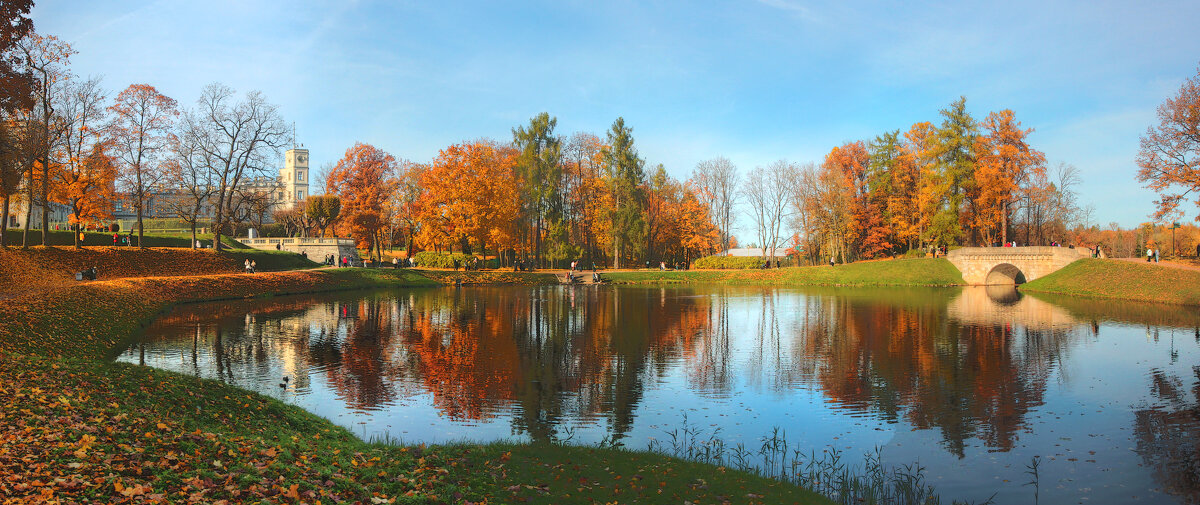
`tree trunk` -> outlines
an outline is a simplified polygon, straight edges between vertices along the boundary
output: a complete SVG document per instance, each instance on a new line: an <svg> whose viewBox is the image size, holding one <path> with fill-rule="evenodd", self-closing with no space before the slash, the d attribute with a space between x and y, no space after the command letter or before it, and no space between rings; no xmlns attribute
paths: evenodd
<svg viewBox="0 0 1200 505"><path fill-rule="evenodd" d="M143 210L140 201L136 210L137 212L138 241L138 246L140 249L144 249L144 242L143 219Z"/></svg>
<svg viewBox="0 0 1200 505"><path fill-rule="evenodd" d="M1009 204L1006 200L1003 205L1001 228L1001 233L1002 243L1007 243L1008 220L1009 208ZM986 244L989 246L992 244Z"/></svg>
<svg viewBox="0 0 1200 505"><path fill-rule="evenodd" d="M33 199L34 189L33 168L31 165L29 183L27 190L26 213L23 227L22 242L22 249L27 249L29 245L29 240L28 235L30 227L30 222L32 215Z"/></svg>
<svg viewBox="0 0 1200 505"><path fill-rule="evenodd" d="M10 196L6 192L3 197L3 201L2 212L0 212L0 248L4 248L7 247L7 234L10 211Z"/></svg>
<svg viewBox="0 0 1200 505"><path fill-rule="evenodd" d="M225 188L223 185L218 194L218 202L217 202L215 218L213 225L213 249L219 253L221 244L221 231L224 216L225 206Z"/></svg>
<svg viewBox="0 0 1200 505"><path fill-rule="evenodd" d="M48 155L42 158L42 173L43 177L42 182L41 200L42 228L42 246L49 246L49 230L48 226L49 208L48 189L49 183Z"/></svg>

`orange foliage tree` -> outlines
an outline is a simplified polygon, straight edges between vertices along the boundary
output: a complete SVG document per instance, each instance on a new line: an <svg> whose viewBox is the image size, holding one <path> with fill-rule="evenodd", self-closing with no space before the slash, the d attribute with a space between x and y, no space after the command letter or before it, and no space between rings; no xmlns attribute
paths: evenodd
<svg viewBox="0 0 1200 505"><path fill-rule="evenodd" d="M975 174L975 219L973 225L985 244L992 244L998 238L1003 242L1007 242L1012 207L1018 197L1018 193L1030 176L1045 176L1045 158L1042 153L1030 147L1025 140L1032 129L1022 130L1012 111L1007 109L989 114L982 125L987 132L976 139L977 166Z"/></svg>
<svg viewBox="0 0 1200 505"><path fill-rule="evenodd" d="M337 195L341 201L341 213L335 228L338 234L351 236L355 239L358 247L367 249L369 255L373 251L377 257L381 250L381 238L379 234L387 224L384 218L384 207L395 192L397 163L393 156L369 144L357 143L350 148L327 176L325 190L327 195Z"/></svg>
<svg viewBox="0 0 1200 505"><path fill-rule="evenodd" d="M1190 78L1181 86L1176 96L1165 101L1157 110L1159 125L1148 129L1141 139L1137 163L1139 168L1137 179L1159 194L1155 218L1161 221L1180 214L1180 203L1190 194L1194 193L1196 205L1200 206L1200 70L1197 75ZM1195 219L1200 222L1200 213Z"/></svg>
<svg viewBox="0 0 1200 505"><path fill-rule="evenodd" d="M484 141L452 145L440 151L438 156L420 173L420 183L424 192L419 207L420 231L416 240L425 247L450 250L456 245L474 247L485 253L490 245L496 251L509 250L520 246L517 240L517 222L519 218L520 198L518 190L519 175L517 171L519 153L511 147Z"/></svg>
<svg viewBox="0 0 1200 505"><path fill-rule="evenodd" d="M83 223L110 216L116 175L114 161L108 152L111 148L111 140L104 136L100 127L105 118L104 102L106 97L96 78L85 81L69 83L60 95L56 106L62 119L62 141L55 153L50 172L55 178L51 195L52 200L69 206L72 211L70 222L76 229L74 236L75 247L80 248L78 230Z"/></svg>
<svg viewBox="0 0 1200 505"><path fill-rule="evenodd" d="M115 115L109 128L113 147L120 165L120 181L136 212L139 247L143 244L143 220L148 193L168 174L165 165L161 163L160 154L168 150L173 121L178 114L176 101L159 93L153 86L146 84L132 84L119 94L110 109Z"/></svg>

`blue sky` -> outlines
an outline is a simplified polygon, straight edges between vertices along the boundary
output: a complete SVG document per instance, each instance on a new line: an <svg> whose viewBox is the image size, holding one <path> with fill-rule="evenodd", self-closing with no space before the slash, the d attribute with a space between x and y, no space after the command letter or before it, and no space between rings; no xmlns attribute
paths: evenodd
<svg viewBox="0 0 1200 505"><path fill-rule="evenodd" d="M113 94L131 83L148 83L190 107L206 83L219 81L241 91L260 89L296 127L316 166L335 161L356 141L372 143L402 158L425 162L447 145L481 137L509 140L512 128L544 110L557 117L559 134L585 130L602 136L617 116L624 116L649 167L662 162L673 176L686 179L697 162L723 154L744 171L780 159L819 162L831 147L923 121L941 122L937 112L962 94L975 118L1009 107L1024 126L1037 129L1030 139L1052 166L1065 161L1082 172L1081 201L1095 205L1094 222L1131 226L1148 219L1155 196L1134 180L1138 137L1155 121L1155 108L1197 70L1200 59L1200 2L866 2L769 0L730 2L478 2L334 1L292 2L164 0L145 2L39 0L33 12L36 30L68 40L79 51L71 65L77 75L100 75Z"/></svg>

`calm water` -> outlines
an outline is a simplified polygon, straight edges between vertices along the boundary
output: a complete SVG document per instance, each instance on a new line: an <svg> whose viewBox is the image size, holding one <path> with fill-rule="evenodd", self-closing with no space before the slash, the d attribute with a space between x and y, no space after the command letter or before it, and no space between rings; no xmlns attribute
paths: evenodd
<svg viewBox="0 0 1200 505"><path fill-rule="evenodd" d="M1065 300L1045 301L1011 291L983 289L811 290L714 287L693 288L555 287L416 288L183 306L148 327L143 342L129 348L118 359L224 381L296 404L367 437L387 435L408 442L556 439L588 444L611 439L639 449L684 423L753 448L777 426L795 447L844 450L852 458L879 446L886 464L921 463L944 498L983 500L995 493L998 503L1033 503L1025 465L1041 455L1041 503L1200 503L1200 314L1190 308Z"/></svg>

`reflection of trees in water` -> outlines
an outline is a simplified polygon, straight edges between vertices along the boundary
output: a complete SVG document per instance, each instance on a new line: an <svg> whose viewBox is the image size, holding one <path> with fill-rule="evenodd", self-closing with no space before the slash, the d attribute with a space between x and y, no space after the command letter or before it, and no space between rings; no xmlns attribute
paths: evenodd
<svg viewBox="0 0 1200 505"><path fill-rule="evenodd" d="M873 413L893 422L904 419L919 428L940 428L949 451L962 456L967 438L978 437L992 449L1012 449L1029 411L1041 404L1046 379L1076 331L962 322L947 314L947 300L955 291L925 293L857 291L804 296L770 289L542 288L484 288L438 289L212 304L173 314L159 323L177 329L171 346L212 346L217 375L228 380L246 374L288 373L303 387L311 374L322 377L349 407L369 411L414 394L428 393L439 412L459 420L488 420L511 407L513 430L539 441L560 438L564 423L606 419L611 439L620 440L630 430L647 381L658 380L681 361L689 386L704 395L728 395L740 377L771 391L786 392L803 383L813 384L844 409ZM731 314L746 306L751 312L749 335L731 334ZM271 360L279 360L283 370L270 371ZM735 364L734 355L747 357Z"/></svg>
<svg viewBox="0 0 1200 505"><path fill-rule="evenodd" d="M1151 370L1151 395L1158 400L1159 405L1151 406L1135 411L1135 424L1136 450L1149 467L1153 468L1154 476L1163 490L1171 494L1183 497L1185 503L1194 504L1200 503L1200 366L1193 366L1192 384L1187 388L1180 377L1156 368Z"/></svg>
<svg viewBox="0 0 1200 505"><path fill-rule="evenodd" d="M489 418L501 405L514 405L513 430L540 441L557 438L565 419L608 418L611 439L620 440L630 429L646 378L663 373L668 358L679 355L698 331L683 328L683 322L707 319L707 308L679 311L674 301L655 290L563 289L549 286L525 291L489 288L447 291L425 298L409 310L406 345L417 358L421 378L442 411L461 420ZM701 316L688 316L687 312L699 312Z"/></svg>
<svg viewBox="0 0 1200 505"><path fill-rule="evenodd" d="M797 337L801 342L793 348L804 354L793 362L815 362L815 380L834 402L853 410L875 413L892 422L902 416L919 429L939 428L949 451L963 457L966 439L978 436L987 446L1004 451L1012 448L1029 411L1040 404L1051 368L1075 331L1018 329L1002 324L989 325L963 324L948 317L944 307L922 308L848 300L844 298L822 298L808 304L819 309L816 314L805 310Z"/></svg>

